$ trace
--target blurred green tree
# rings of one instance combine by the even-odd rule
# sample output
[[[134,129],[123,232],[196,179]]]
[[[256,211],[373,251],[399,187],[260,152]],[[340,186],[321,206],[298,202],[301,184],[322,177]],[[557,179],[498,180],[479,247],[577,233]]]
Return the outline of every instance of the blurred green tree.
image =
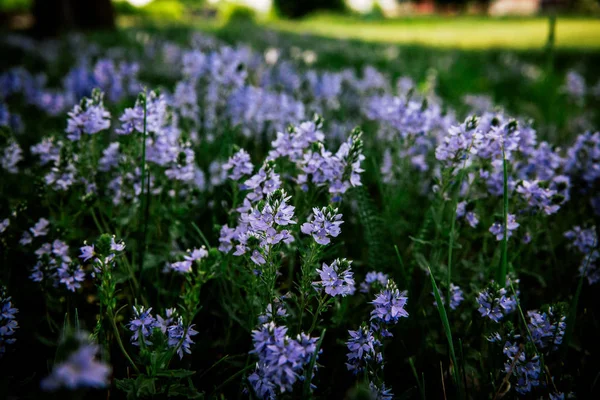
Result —
[[[55,36],[64,31],[77,29],[82,30],[115,29],[115,15],[113,6],[111,0],[33,0],[32,13],[35,19],[34,31],[40,37]]]

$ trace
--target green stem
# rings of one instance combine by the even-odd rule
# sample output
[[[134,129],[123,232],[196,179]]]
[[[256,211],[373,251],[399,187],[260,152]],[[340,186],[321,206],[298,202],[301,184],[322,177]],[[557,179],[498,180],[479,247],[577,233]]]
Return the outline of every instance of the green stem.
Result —
[[[108,313],[111,324],[112,325],[116,340],[121,351],[126,358],[131,364],[135,371],[135,372],[139,374],[140,372],[137,366],[133,361],[125,349],[121,339],[120,334],[113,315],[112,311],[111,309]]]

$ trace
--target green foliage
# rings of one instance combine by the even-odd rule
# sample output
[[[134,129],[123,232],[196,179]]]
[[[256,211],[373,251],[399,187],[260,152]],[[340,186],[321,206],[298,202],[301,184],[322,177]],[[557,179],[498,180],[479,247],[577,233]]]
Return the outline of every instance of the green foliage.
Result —
[[[27,11],[31,8],[32,0],[0,0],[0,11]]]
[[[223,8],[223,20],[226,21],[226,24],[252,24],[256,22],[257,18],[257,12],[253,8],[237,4],[229,4]]]

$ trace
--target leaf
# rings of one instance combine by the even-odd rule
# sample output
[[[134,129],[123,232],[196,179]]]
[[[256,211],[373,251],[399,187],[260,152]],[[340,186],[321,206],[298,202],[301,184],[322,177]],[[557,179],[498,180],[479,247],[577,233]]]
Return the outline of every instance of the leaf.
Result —
[[[178,369],[174,370],[169,370],[156,373],[155,376],[161,377],[174,378],[184,378],[189,377],[195,374],[195,371],[188,370],[182,369]]]
[[[436,304],[448,342],[452,361],[454,367],[454,371],[452,375],[454,379],[458,392],[460,398],[462,398],[462,384],[459,375],[459,367],[457,362],[455,350],[454,348],[451,330],[448,318],[436,283],[432,272],[429,266],[427,266],[434,293]]]
[[[200,399],[205,396],[194,387],[192,385],[186,386],[180,383],[175,383],[177,384],[170,385],[168,391],[167,395],[169,398],[172,397],[181,396],[185,397],[189,399]]]
[[[321,346],[326,332],[326,328],[322,332],[320,337],[316,345],[316,348],[307,369],[303,387],[303,398],[308,400],[311,396],[310,388],[317,356],[319,352]]]

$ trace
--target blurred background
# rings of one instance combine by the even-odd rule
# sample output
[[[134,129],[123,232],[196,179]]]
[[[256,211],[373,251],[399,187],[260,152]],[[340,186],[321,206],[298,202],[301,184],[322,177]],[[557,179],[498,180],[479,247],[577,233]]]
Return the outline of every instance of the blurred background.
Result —
[[[545,137],[561,144],[568,142],[572,133],[592,129],[596,120],[595,104],[600,93],[600,0],[104,0],[0,0],[0,32],[30,35],[43,39],[51,39],[65,33],[82,32],[102,46],[128,46],[132,49],[156,36],[162,39],[164,57],[169,58],[178,46],[186,44],[194,34],[211,36],[229,44],[244,44],[264,53],[270,64],[286,56],[311,68],[339,71],[349,68],[359,72],[371,65],[395,79],[406,76],[417,82],[421,91],[433,90],[451,104],[460,107],[470,95],[479,95],[511,112],[533,118],[540,128],[544,127]],[[22,64],[22,53],[0,58],[0,67],[7,68]],[[568,93],[587,93],[586,99]]]
[[[4,29],[32,31],[41,36],[53,36],[64,30],[124,27],[146,23],[178,24],[205,29],[217,29],[233,19],[257,22],[269,28],[296,33],[311,33],[333,38],[347,38],[379,42],[410,43],[449,47],[472,48],[502,47],[507,48],[528,48],[545,45],[549,31],[547,17],[557,15],[562,18],[556,31],[556,45],[561,47],[582,48],[600,48],[600,24],[597,19],[600,14],[600,1],[596,0],[301,0],[67,0],[0,0],[0,22]]]

